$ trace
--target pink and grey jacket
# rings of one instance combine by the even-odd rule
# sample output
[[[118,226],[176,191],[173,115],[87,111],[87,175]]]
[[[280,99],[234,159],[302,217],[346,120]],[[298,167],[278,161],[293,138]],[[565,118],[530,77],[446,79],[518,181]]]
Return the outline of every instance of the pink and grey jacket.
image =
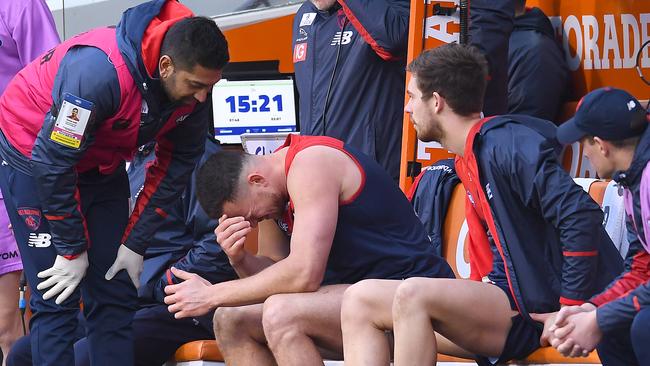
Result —
[[[635,316],[641,309],[650,305],[650,127],[646,129],[636,149],[630,168],[624,172],[617,172],[613,178],[624,188],[624,199],[627,218],[628,237],[631,245],[625,259],[625,269],[622,274],[611,283],[605,291],[589,300],[594,304],[598,306],[597,315],[598,324],[603,332],[629,328]]]
[[[95,171],[105,176],[123,168],[125,160],[130,160],[139,146],[153,139],[157,141],[156,162],[149,167],[145,184],[122,240],[127,247],[142,254],[157,227],[163,222],[167,209],[182,192],[204,148],[204,135],[211,125],[208,103],[189,105],[175,104],[167,100],[157,75],[157,63],[163,38],[169,27],[179,20],[192,16],[191,11],[174,0],[156,0],[139,5],[126,11],[117,27],[95,29],[72,38],[47,52],[19,72],[0,99],[0,153],[5,161],[22,172],[33,176],[36,181],[44,215],[50,222],[52,239],[58,254],[73,257],[86,250],[90,243],[79,201],[78,173]],[[93,111],[81,145],[77,150],[51,141],[49,137],[66,92],[94,103]]]

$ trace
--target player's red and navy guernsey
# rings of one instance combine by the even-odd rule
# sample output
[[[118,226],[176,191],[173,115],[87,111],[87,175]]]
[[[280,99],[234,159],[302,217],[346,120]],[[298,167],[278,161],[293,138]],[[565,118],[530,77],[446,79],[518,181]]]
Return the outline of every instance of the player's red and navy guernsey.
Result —
[[[374,161],[366,155],[336,139],[329,137],[291,135],[280,149],[289,146],[285,160],[285,173],[288,174],[294,157],[301,151],[312,146],[327,146],[344,152],[356,163],[362,175],[362,184],[356,194],[348,200],[340,202],[336,230],[329,256],[323,284],[354,283],[364,279],[402,279],[412,277],[432,277],[453,278],[454,274],[447,262],[435,252],[435,248],[429,239],[423,226],[415,214],[413,208],[403,193],[386,172]],[[280,226],[290,233],[292,229],[292,218],[295,213],[291,200],[284,221]]]
[[[0,151],[3,161],[0,171],[0,183],[23,259],[28,280],[32,286],[31,306],[35,313],[31,323],[32,343],[35,365],[73,364],[72,343],[79,299],[83,293],[93,364],[132,364],[131,318],[137,304],[135,290],[124,270],[111,281],[105,281],[104,274],[115,258],[120,242],[141,255],[158,226],[163,222],[166,210],[182,192],[204,148],[204,137],[210,121],[207,104],[177,105],[166,100],[157,72],[160,47],[166,31],[177,21],[193,15],[190,10],[174,0],[158,0],[142,4],[126,11],[117,27],[95,29],[71,38],[41,56],[16,75],[0,99]],[[52,266],[57,255],[72,259],[86,250],[90,265],[79,288],[62,305],[55,305],[54,299],[44,300],[35,285],[41,281],[35,274]],[[157,139],[156,161],[149,170],[146,184],[129,223],[128,208],[129,189],[123,161],[130,159],[139,146],[153,139]]]
[[[376,160],[396,181],[399,176],[407,43],[409,20],[409,0],[340,0],[326,11],[319,11],[311,1],[306,1],[296,13],[293,24],[293,59],[300,105],[300,127],[302,135],[325,135],[340,139]],[[327,101],[328,107],[324,122],[322,117]]]
[[[503,290],[508,298],[512,309],[518,311],[518,315],[512,318],[512,325],[501,355],[497,360],[477,355],[477,362],[482,366],[515,359],[524,358],[540,346],[541,327],[529,317],[528,313],[547,313],[559,310],[561,304],[581,304],[607,285],[622,267],[621,258],[602,226],[603,214],[597,204],[572,179],[562,168],[557,158],[561,148],[555,138],[556,127],[550,122],[522,115],[487,118],[474,125],[468,135],[463,156],[456,157],[456,170],[467,192],[466,213],[469,230],[469,250],[471,279],[494,284]]]
[[[622,260],[602,225],[603,214],[599,207],[580,186],[576,185],[558,162],[560,147],[555,138],[556,127],[550,122],[522,115],[486,118],[473,127],[466,143],[464,157],[456,157],[456,170],[468,193],[466,212],[469,227],[471,279],[506,284],[520,314],[552,312],[558,310],[561,304],[581,304],[605,287],[622,270]]]

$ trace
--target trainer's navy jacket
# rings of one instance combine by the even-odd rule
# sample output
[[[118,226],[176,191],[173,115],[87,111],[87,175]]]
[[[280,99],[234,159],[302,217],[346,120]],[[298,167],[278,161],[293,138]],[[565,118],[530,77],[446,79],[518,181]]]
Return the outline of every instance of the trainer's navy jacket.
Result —
[[[0,100],[0,152],[6,162],[36,179],[44,216],[50,221],[52,241],[59,255],[75,256],[87,249],[89,241],[80,207],[77,185],[78,173],[95,170],[102,174],[109,174],[123,166],[124,160],[129,160],[138,147],[153,139],[157,139],[156,162],[149,170],[146,186],[140,196],[121,242],[136,252],[142,254],[158,226],[165,220],[165,211],[181,193],[204,148],[204,136],[211,119],[207,103],[192,105],[174,104],[167,100],[157,73],[157,64],[161,44],[167,29],[177,21],[192,15],[190,10],[174,0],[156,0],[139,5],[126,11],[116,28],[98,28],[72,38],[46,53],[22,70],[11,82]],[[66,93],[93,103],[92,114],[80,145],[76,148],[62,145],[51,138],[54,123]]]
[[[443,159],[431,165],[421,172],[415,180],[409,192],[408,197],[412,204],[418,217],[423,224],[435,249],[435,254],[442,255],[442,231],[448,207],[455,187],[460,181],[455,171],[453,159]]]
[[[288,174],[293,158],[302,150],[312,146],[327,146],[345,152],[357,165],[362,175],[362,185],[352,197],[339,203],[339,207],[336,230],[329,255],[323,284],[355,283],[364,279],[402,279],[410,277],[438,277],[453,278],[454,274],[447,262],[436,254],[422,224],[417,218],[411,205],[397,185],[379,165],[369,157],[339,140],[328,137],[322,137],[290,135],[282,148],[288,146],[285,162],[285,173]],[[287,227],[292,231],[292,219],[295,213],[293,205],[290,199],[287,217],[291,221],[279,227]]]
[[[182,195],[169,209],[161,227],[154,234],[145,253],[143,271],[141,275],[141,286],[138,291],[140,300],[162,303],[165,295],[164,286],[181,282],[168,269],[173,266],[185,271],[197,274],[212,283],[236,279],[237,275],[229,263],[228,257],[217,243],[214,231],[218,223],[207,216],[196,199],[195,190],[195,175],[193,174]],[[146,170],[154,161],[153,142],[140,148],[128,170],[132,198],[134,202],[143,188]],[[203,163],[211,155],[220,150],[219,143],[208,137],[205,142],[205,151],[199,164]]]
[[[468,193],[466,210],[469,229],[471,278],[477,281],[498,276],[506,280],[520,313],[546,313],[558,310],[561,304],[581,304],[606,286],[622,269],[622,259],[602,226],[603,214],[599,207],[581,187],[574,183],[558,162],[560,146],[555,137],[557,128],[551,123],[530,116],[496,116],[478,123],[470,130],[463,157],[456,157],[456,170]],[[488,232],[500,257],[493,260]],[[500,261],[504,263],[500,266],[494,264]],[[491,273],[499,270],[506,273]]]
[[[627,171],[615,173],[614,179],[624,187],[628,230],[630,245],[626,258],[624,272],[602,293],[589,300],[597,306],[597,320],[600,328],[603,332],[614,331],[620,329],[629,329],[637,313],[642,309],[650,305],[650,230],[648,230],[650,217],[650,128],[647,128],[636,148],[633,160],[630,167]]]
[[[328,11],[319,11],[310,1],[306,1],[297,12],[293,25],[293,59],[299,96],[300,129],[302,135],[325,135],[335,137],[360,150],[378,162],[397,180],[399,173],[405,80],[405,65],[409,20],[409,0],[340,0]],[[329,90],[329,100],[325,122],[322,118]]]
[[[486,91],[483,111],[486,116],[499,115],[507,113],[508,102],[507,97],[508,75],[508,52],[509,38],[513,28],[515,0],[470,0],[469,43],[483,52],[488,62],[489,70],[489,79]]]
[[[514,20],[514,28],[509,40],[508,75],[508,113],[515,114],[524,114],[551,121],[555,121],[568,90],[570,78],[563,51],[556,39],[554,30],[548,17],[538,8],[531,8]]]

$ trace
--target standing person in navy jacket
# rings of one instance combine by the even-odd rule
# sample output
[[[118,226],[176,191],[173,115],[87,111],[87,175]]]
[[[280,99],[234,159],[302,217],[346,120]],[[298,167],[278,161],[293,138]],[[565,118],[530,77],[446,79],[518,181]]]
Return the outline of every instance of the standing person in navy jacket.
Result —
[[[602,292],[581,306],[568,307],[561,310],[556,319],[553,346],[565,355],[579,356],[596,348],[604,366],[638,366],[650,365],[650,350],[648,346],[650,339],[650,133],[648,113],[638,100],[623,90],[611,88],[602,88],[591,92],[583,98],[573,118],[560,126],[558,130],[558,139],[565,144],[581,141],[585,154],[601,178],[613,178],[623,190],[630,245],[626,258],[624,271]]]
[[[557,159],[561,148],[555,139],[555,126],[549,122],[530,117],[514,116],[480,117],[487,72],[485,59],[475,47],[450,44],[424,52],[408,66],[412,76],[407,89],[410,99],[404,110],[410,114],[419,139],[426,141],[439,141],[444,147],[457,154],[455,168],[467,192],[466,215],[469,231],[470,280],[412,278],[401,281],[365,281],[348,288],[343,300],[342,319],[346,365],[387,364],[390,354],[384,331],[394,330],[396,366],[435,364],[437,352],[475,358],[480,365],[489,365],[524,358],[547,340],[548,335],[534,319],[545,320],[548,329],[556,311],[563,305],[580,304],[605,287],[621,268],[620,256],[602,226],[603,214],[597,204],[564,172]]]
[[[35,365],[73,365],[73,344],[79,300],[83,298],[93,365],[131,365],[133,361],[132,318],[137,306],[136,295],[144,252],[151,238],[167,215],[166,211],[181,193],[204,148],[203,139],[210,122],[208,94],[221,76],[221,70],[228,60],[227,41],[212,20],[194,16],[189,9],[173,0],[158,0],[144,3],[126,11],[116,28],[99,28],[76,36],[45,53],[18,73],[0,99],[0,150],[3,160],[0,170],[0,184],[23,259],[25,272],[32,289],[30,304],[34,314],[30,326]],[[153,139],[157,140],[156,162],[150,167],[145,185],[130,219],[128,207],[129,187],[123,161],[131,158],[137,147]],[[79,121],[68,118],[75,107]]]
[[[517,0],[514,27],[509,39],[508,62],[508,114],[523,114],[555,122],[562,105],[568,93],[570,77],[563,50],[556,39],[553,27],[547,16],[538,7],[527,9],[525,6],[526,0]]]
[[[402,109],[405,81],[405,63],[409,22],[409,0],[311,0],[304,3],[295,16],[293,26],[293,59],[299,96],[300,128],[302,135],[323,135],[335,137],[360,150],[378,162],[396,181],[399,175],[403,113]]]
[[[194,173],[183,194],[167,212],[168,214],[159,230],[154,235],[145,253],[143,271],[140,277],[141,286],[138,291],[139,308],[134,317],[133,327],[134,331],[135,365],[141,366],[160,365],[169,360],[181,345],[190,341],[215,338],[212,327],[212,314],[203,317],[175,319],[163,302],[165,286],[181,281],[169,271],[172,267],[196,273],[213,284],[238,278],[230,264],[227,256],[216,242],[215,229],[218,221],[209,219],[196,200]],[[155,160],[154,143],[150,143],[140,148],[130,165],[128,172],[133,202],[142,191],[145,181],[145,172]],[[8,357],[8,366],[27,366],[32,364],[29,335],[16,343]],[[75,342],[75,365],[81,366],[90,365],[87,337]],[[201,161],[220,150],[219,144],[212,138],[207,138],[205,144],[205,151]],[[80,337],[85,337],[85,324],[79,331]]]

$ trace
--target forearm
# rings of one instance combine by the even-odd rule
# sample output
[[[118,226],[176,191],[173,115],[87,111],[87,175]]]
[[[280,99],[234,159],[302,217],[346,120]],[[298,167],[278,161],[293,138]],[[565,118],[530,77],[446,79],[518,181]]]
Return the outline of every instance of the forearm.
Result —
[[[318,285],[314,285],[315,281],[310,280],[311,277],[307,270],[296,265],[292,262],[283,260],[270,267],[266,268],[255,274],[245,278],[216,284],[210,287],[210,303],[212,308],[224,306],[240,306],[258,303],[262,303],[265,299],[274,294],[284,293],[308,292],[317,290]]]
[[[258,273],[276,262],[265,256],[254,255],[247,253],[239,262],[235,263],[230,262],[232,266],[240,278],[244,278],[249,277]]]

